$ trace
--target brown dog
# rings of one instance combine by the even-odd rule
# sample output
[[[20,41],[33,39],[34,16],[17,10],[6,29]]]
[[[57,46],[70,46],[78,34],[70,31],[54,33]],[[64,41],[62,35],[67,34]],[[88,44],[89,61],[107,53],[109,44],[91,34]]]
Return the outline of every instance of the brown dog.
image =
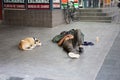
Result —
[[[37,46],[41,46],[41,43],[39,39],[32,37],[28,37],[20,41],[19,46],[20,49],[23,50],[31,50]]]

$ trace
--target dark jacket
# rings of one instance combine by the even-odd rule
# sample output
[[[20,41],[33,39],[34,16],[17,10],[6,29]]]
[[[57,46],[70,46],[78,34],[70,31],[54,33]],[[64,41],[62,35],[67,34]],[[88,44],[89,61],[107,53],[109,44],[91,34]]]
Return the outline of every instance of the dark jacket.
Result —
[[[74,36],[74,39],[72,39],[73,45],[74,46],[76,46],[76,44],[81,45],[84,41],[84,35],[81,31],[80,29],[72,29],[68,31],[64,31],[60,33],[60,34],[55,36],[52,40],[54,43],[59,43],[66,35],[70,34]]]

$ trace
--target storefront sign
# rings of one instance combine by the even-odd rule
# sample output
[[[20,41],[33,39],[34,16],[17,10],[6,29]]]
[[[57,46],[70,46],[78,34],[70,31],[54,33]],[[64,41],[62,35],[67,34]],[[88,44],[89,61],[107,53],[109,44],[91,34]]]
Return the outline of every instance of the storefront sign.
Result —
[[[62,4],[67,4],[67,2],[72,1],[75,3],[78,3],[78,0],[62,0]]]
[[[62,0],[62,9],[67,6],[67,3],[71,1],[74,2],[74,7],[77,8],[78,8],[79,3],[78,2],[80,1],[76,0]]]
[[[27,8],[30,9],[50,9],[50,1],[48,0],[28,0]]]
[[[2,0],[0,0],[0,20],[2,20]]]
[[[53,0],[53,3],[60,3],[60,0]]]
[[[29,4],[27,5],[28,9],[50,9],[50,5],[48,4]]]
[[[24,0],[4,0],[4,3],[24,3]]]
[[[28,0],[28,3],[50,3],[49,0]]]
[[[4,0],[3,5],[4,8],[7,9],[25,9],[25,1],[23,0]]]
[[[61,7],[60,0],[53,0],[53,8],[60,8]]]
[[[62,4],[66,4],[67,2],[67,0],[62,0]]]

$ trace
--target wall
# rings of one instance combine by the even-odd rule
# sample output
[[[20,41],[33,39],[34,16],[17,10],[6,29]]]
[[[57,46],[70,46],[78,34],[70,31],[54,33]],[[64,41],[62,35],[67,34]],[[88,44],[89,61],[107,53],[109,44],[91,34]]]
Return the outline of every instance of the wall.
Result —
[[[65,23],[64,19],[63,10],[53,10],[52,13],[52,25],[53,27],[61,24]]]
[[[2,0],[0,0],[0,20],[2,20]]]
[[[52,24],[52,19],[51,21],[52,15],[52,11],[48,10],[5,10],[4,13],[4,24],[12,25],[27,26],[32,26],[47,27],[53,27],[51,26]]]
[[[52,11],[50,10],[5,10],[4,13],[4,24],[12,25],[27,26],[31,26],[46,27],[54,27],[56,26],[64,23],[63,12],[64,11],[56,9]]]

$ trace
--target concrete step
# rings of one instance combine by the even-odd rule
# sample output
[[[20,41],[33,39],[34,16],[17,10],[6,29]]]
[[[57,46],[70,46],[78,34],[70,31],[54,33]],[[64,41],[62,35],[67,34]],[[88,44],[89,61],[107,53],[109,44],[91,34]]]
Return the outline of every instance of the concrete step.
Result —
[[[107,13],[97,12],[77,12],[77,14],[75,15],[80,16],[108,16],[108,14]]]
[[[102,9],[100,8],[81,8],[76,11],[80,12],[102,12]]]
[[[98,22],[107,23],[111,23],[113,21],[111,20],[80,20],[80,22]]]
[[[112,20],[112,17],[106,16],[77,16],[77,18],[79,18],[81,20]]]
[[[82,9],[78,9],[75,16],[74,15],[75,19],[77,19],[84,22],[104,22],[111,23],[113,18],[113,16],[111,16],[111,13],[113,12],[109,11],[106,12],[104,11],[104,13],[102,8],[84,8]],[[109,9],[104,9],[104,10],[108,10]]]

